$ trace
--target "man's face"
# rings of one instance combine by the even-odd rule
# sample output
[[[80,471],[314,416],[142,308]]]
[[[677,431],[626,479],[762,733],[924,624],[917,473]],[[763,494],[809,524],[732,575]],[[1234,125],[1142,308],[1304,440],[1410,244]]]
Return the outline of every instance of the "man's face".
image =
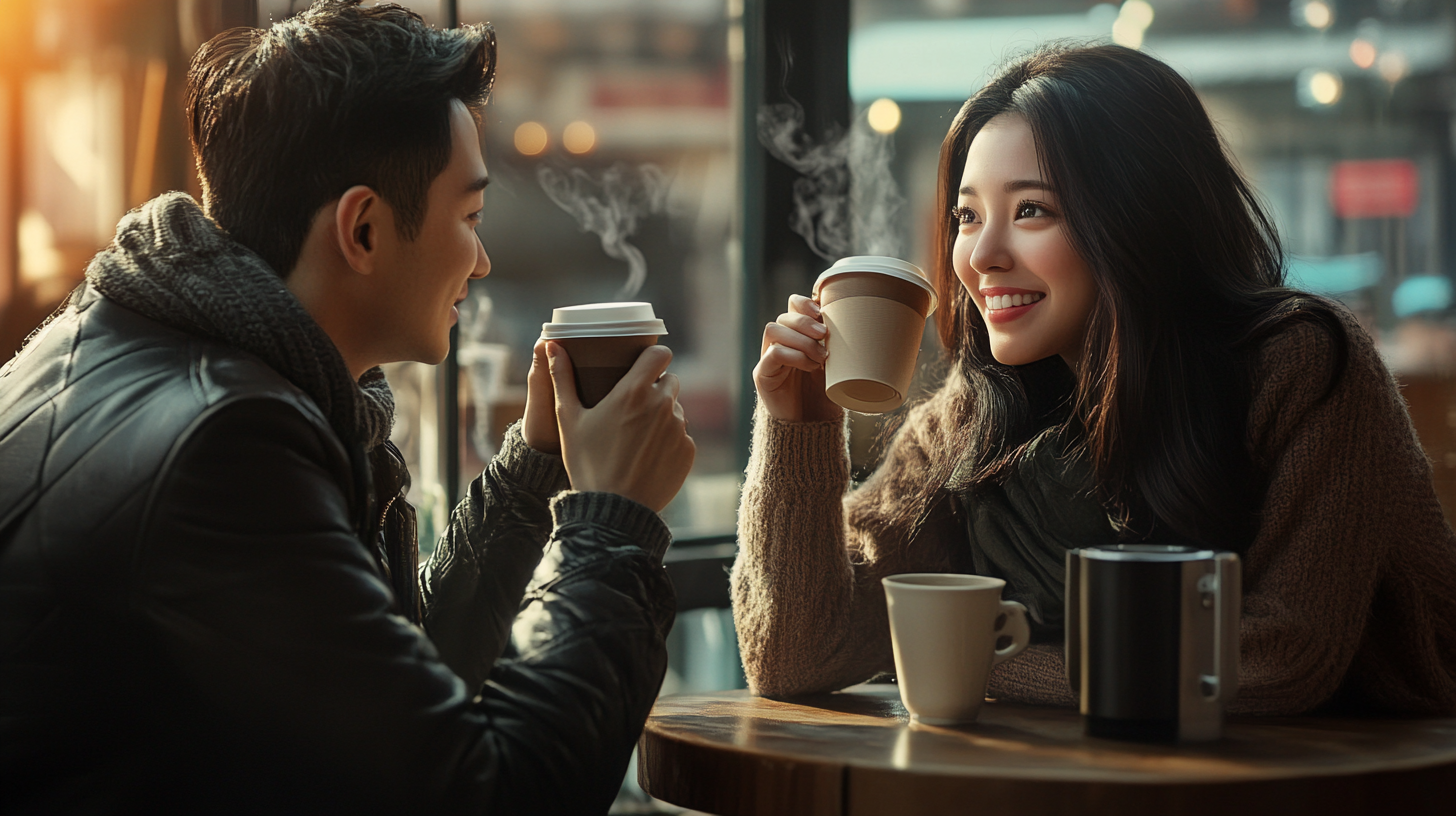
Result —
[[[405,242],[397,236],[385,243],[380,271],[389,277],[382,291],[391,334],[392,358],[434,364],[442,362],[448,353],[450,328],[459,319],[457,304],[467,296],[469,279],[483,277],[490,272],[490,261],[475,231],[480,219],[483,191],[487,178],[476,124],[466,105],[456,99],[451,108],[452,153],[448,166],[434,179],[428,191],[425,218],[416,239]]]

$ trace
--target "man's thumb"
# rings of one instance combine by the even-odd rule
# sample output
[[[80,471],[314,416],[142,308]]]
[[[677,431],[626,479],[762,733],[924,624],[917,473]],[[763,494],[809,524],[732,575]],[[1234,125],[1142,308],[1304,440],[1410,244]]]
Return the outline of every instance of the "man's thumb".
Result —
[[[558,415],[564,410],[579,411],[581,406],[574,379],[574,367],[569,356],[559,344],[547,341],[546,348],[548,366],[553,385]]]

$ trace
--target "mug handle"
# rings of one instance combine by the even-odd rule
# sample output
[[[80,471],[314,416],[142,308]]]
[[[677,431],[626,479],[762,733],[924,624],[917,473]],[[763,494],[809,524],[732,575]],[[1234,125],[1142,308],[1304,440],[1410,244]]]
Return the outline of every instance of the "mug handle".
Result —
[[[993,651],[993,667],[1019,654],[1029,644],[1030,630],[1026,615],[1026,608],[1023,604],[1013,601],[1000,601],[1001,615],[997,618],[999,626],[995,629],[998,641],[1003,635],[1011,638],[1011,643],[1004,648]]]

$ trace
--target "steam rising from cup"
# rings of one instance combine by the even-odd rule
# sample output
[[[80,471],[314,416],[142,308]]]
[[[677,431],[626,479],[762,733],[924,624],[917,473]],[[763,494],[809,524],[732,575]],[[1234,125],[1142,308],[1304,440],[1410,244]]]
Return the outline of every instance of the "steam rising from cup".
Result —
[[[819,143],[804,130],[805,114],[802,106],[792,98],[788,103],[762,106],[757,117],[759,141],[772,156],[802,174],[793,184],[794,210],[789,227],[802,236],[812,251],[828,261],[851,255],[900,256],[902,247],[894,219],[905,201],[889,168],[894,149],[890,136],[873,131],[863,115],[856,118],[847,133],[836,127],[831,129]]]
[[[630,300],[639,292],[646,280],[647,270],[644,255],[629,240],[637,230],[640,219],[666,211],[669,180],[660,168],[649,164],[635,167],[619,162],[606,169],[599,182],[580,167],[562,171],[545,165],[538,169],[538,182],[554,203],[575,218],[582,231],[598,234],[604,251],[612,258],[627,262],[629,269],[627,280],[615,295],[616,300]]]

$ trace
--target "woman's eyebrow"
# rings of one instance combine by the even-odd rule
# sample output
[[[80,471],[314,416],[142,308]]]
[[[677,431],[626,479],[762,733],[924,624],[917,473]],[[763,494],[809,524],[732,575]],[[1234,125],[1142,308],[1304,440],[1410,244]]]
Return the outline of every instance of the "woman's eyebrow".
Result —
[[[1034,179],[1008,181],[1003,187],[1004,191],[1008,193],[1031,189],[1038,189],[1050,192],[1051,187],[1043,181]],[[972,196],[977,195],[975,188],[968,185],[960,188],[959,195]]]

